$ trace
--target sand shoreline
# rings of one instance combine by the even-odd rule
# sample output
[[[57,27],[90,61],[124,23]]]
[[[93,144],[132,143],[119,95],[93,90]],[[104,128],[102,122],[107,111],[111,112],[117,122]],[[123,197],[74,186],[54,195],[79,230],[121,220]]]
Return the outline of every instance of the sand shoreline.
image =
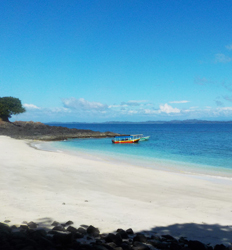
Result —
[[[39,222],[51,221],[56,220],[62,222],[72,220],[76,226],[83,224],[98,226],[101,232],[111,232],[119,228],[126,229],[132,227],[134,231],[156,231],[169,233],[175,236],[186,236],[190,239],[197,239],[206,243],[231,243],[232,225],[232,202],[230,198],[232,187],[232,180],[216,182],[209,179],[203,179],[196,176],[150,169],[109,161],[88,159],[77,156],[69,155],[63,152],[53,152],[36,150],[28,145],[28,141],[17,140],[4,136],[0,136],[0,198],[1,202],[0,209],[0,221],[10,220],[12,224],[21,224],[24,220]]]
[[[108,152],[91,150],[79,148],[62,148],[55,146],[57,142],[50,142],[36,141],[31,141],[27,144],[35,149],[54,152],[60,152],[79,157],[86,159],[90,159],[99,161],[108,161],[112,163],[116,162],[120,164],[124,164],[139,167],[143,169],[145,168],[167,172],[184,174],[192,176],[196,176],[201,179],[204,179],[217,182],[221,180],[224,184],[227,180],[230,185],[232,179],[232,170],[220,168],[213,166],[183,162],[173,161],[174,160],[148,158],[144,157],[143,158],[134,156],[135,155],[119,154],[117,153],[113,155],[112,152]],[[207,167],[206,169],[203,167]]]

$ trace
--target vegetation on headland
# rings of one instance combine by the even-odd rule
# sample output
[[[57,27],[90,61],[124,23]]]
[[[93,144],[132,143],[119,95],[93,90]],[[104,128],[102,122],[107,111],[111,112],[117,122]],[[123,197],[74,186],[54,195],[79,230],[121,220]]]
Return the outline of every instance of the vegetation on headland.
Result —
[[[14,115],[18,114],[23,113],[26,111],[24,107],[23,107],[21,102],[18,98],[12,97],[0,97],[0,121],[4,121],[8,122],[12,115]]]

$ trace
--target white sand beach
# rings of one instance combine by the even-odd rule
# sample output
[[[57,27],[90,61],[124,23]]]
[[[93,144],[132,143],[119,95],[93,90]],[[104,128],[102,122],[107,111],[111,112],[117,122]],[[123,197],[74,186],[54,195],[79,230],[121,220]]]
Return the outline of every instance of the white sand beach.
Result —
[[[60,222],[73,221],[76,228],[82,225],[94,225],[103,233],[113,232],[118,228],[126,229],[131,228],[136,232],[141,231],[150,231],[167,234],[171,234],[178,237],[185,236],[189,239],[195,239],[207,243],[228,243],[232,241],[232,179],[224,180],[211,177],[205,178],[195,175],[190,175],[157,170],[130,165],[126,163],[120,163],[102,159],[97,159],[71,155],[63,152],[50,152],[35,149],[29,146],[27,141],[17,140],[4,136],[0,136],[0,223],[10,219],[10,224],[20,224],[24,221],[32,221],[47,224],[55,220]]]

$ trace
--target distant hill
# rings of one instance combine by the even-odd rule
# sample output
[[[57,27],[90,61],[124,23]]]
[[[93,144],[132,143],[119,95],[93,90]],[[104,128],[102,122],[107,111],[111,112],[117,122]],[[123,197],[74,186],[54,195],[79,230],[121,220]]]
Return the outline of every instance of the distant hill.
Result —
[[[98,122],[55,122],[45,123],[48,124],[232,124],[232,121],[214,121],[202,120],[192,119],[189,119],[185,120],[180,120],[162,121],[149,121],[139,122],[121,121],[116,121]]]

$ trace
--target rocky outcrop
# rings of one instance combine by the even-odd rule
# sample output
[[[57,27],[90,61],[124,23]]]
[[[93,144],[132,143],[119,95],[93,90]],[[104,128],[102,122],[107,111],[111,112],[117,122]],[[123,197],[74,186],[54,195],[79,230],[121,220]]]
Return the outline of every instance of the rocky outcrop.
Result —
[[[113,137],[119,135],[115,133],[109,132],[100,132],[88,130],[78,129],[74,129],[76,128],[70,129],[65,127],[55,126],[51,126],[38,122],[25,122],[19,121],[11,123],[12,122],[6,122],[0,121],[0,135],[10,136],[10,137],[18,139],[31,139],[47,141],[64,140],[70,138],[100,138]]]
[[[0,249],[5,250],[11,250],[15,249],[24,250],[57,250],[55,249],[64,250],[120,250],[155,250],[159,249],[168,250],[231,250],[231,247],[220,244],[213,246],[207,245],[195,240],[187,240],[186,238],[182,237],[178,239],[173,237],[170,235],[158,235],[154,233],[147,234],[141,233],[135,234],[132,229],[122,230],[124,229],[118,229],[115,233],[103,234],[95,227],[91,225],[89,226],[83,225],[78,228],[71,226],[73,221],[69,221],[63,224],[56,222],[51,223],[52,228],[43,228],[32,222],[27,223],[27,222],[19,226],[9,226],[5,223],[0,223]]]

